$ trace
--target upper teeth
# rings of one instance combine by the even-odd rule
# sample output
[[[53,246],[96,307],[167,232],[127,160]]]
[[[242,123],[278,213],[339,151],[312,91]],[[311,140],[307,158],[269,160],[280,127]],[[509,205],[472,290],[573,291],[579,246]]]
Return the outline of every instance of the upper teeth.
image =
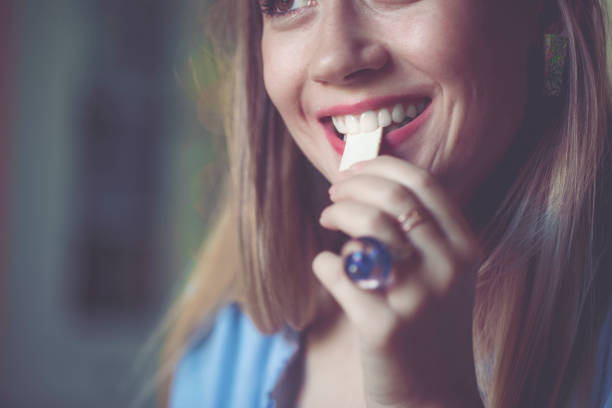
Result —
[[[397,104],[389,108],[382,108],[376,111],[370,110],[357,115],[348,115],[332,116],[332,121],[337,131],[342,134],[350,134],[370,132],[380,127],[385,127],[395,123],[400,123],[407,119],[412,120],[422,112],[427,104],[423,102],[405,105]]]

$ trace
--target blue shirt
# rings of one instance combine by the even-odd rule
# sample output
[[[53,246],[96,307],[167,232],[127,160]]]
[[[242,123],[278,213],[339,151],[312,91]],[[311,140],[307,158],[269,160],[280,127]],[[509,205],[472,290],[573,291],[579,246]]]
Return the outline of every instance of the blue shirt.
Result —
[[[204,327],[194,336],[188,351],[181,361],[175,374],[170,397],[170,408],[278,408],[277,399],[290,397],[284,395],[279,380],[292,359],[297,356],[300,342],[299,333],[288,327],[279,333],[271,335],[263,335],[257,330],[248,316],[242,312],[236,303],[220,309],[212,328],[208,325]]]
[[[293,406],[294,390],[287,386],[287,371],[293,359],[299,356],[302,342],[299,333],[288,327],[274,335],[263,335],[255,327],[247,315],[242,313],[237,304],[231,304],[219,310],[214,322],[201,328],[193,337],[191,344],[176,370],[170,396],[170,408],[279,408],[283,406]],[[591,401],[587,402],[573,394],[569,406],[575,407],[612,408],[612,308],[604,324],[598,345],[597,357],[594,368],[597,379]]]

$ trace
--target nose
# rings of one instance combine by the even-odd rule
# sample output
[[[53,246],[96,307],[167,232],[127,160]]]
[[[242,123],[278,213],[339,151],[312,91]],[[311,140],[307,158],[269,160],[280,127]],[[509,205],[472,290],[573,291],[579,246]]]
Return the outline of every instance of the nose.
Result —
[[[322,84],[346,85],[373,77],[388,64],[389,54],[384,44],[373,35],[372,27],[368,27],[368,16],[360,14],[357,10],[350,7],[351,2],[342,0],[326,2],[330,7],[325,8],[322,13],[317,32],[309,70],[311,79]]]

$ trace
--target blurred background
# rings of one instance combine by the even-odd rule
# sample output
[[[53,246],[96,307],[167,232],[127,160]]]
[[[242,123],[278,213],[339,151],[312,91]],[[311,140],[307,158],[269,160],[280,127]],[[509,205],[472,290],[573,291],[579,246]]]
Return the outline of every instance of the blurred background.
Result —
[[[217,76],[203,31],[207,0],[0,0],[0,408],[154,407],[152,395],[141,395],[157,364],[155,350],[145,348],[193,260],[206,231],[207,215],[218,191],[218,170],[223,150],[212,135],[210,93]]]
[[[140,406],[153,406],[152,398],[137,399],[157,364],[155,350],[143,351],[194,257],[205,233],[209,198],[215,195],[211,169],[222,156],[198,118],[199,94],[216,79],[203,33],[206,0],[0,0],[0,281],[0,407],[12,408],[31,407],[128,407],[136,400]]]

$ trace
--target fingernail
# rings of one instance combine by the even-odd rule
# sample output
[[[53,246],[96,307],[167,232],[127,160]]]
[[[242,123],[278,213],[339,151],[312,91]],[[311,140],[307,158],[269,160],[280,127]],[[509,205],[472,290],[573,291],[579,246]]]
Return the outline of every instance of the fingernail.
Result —
[[[326,218],[326,212],[324,209],[320,216],[319,220],[319,224],[323,226],[325,226]]]
[[[319,218],[319,222],[322,226],[324,217],[324,212],[322,212]]]

